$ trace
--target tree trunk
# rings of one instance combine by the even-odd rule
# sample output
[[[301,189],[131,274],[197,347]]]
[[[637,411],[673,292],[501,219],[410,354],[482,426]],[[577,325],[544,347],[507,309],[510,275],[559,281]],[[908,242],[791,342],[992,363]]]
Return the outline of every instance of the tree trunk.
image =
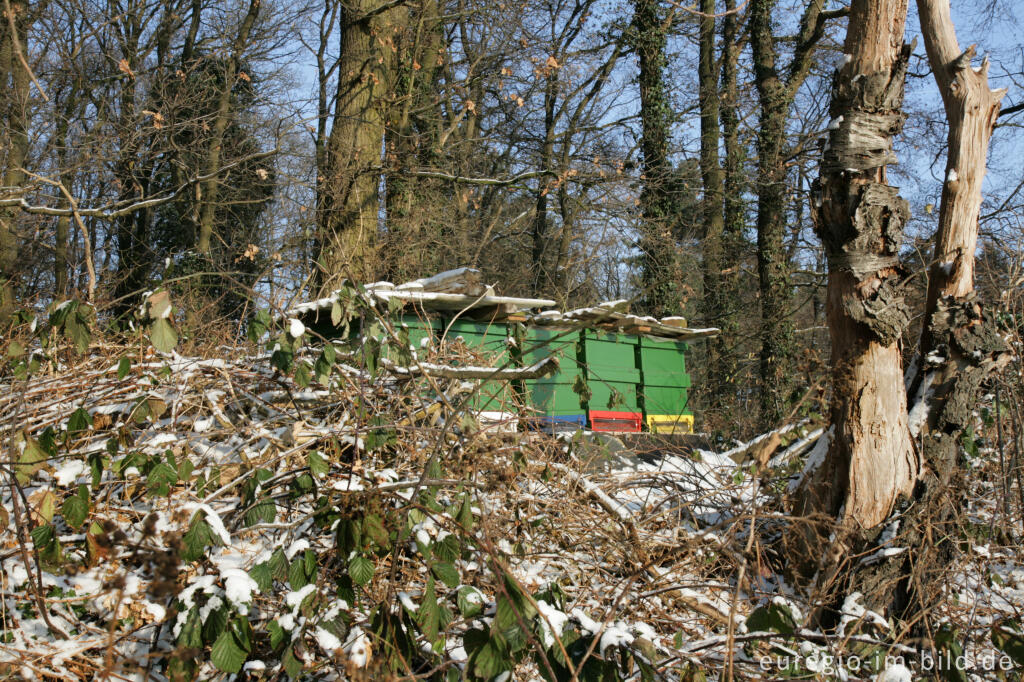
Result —
[[[785,170],[782,154],[786,134],[785,125],[790,102],[776,66],[777,57],[771,27],[771,19],[775,9],[775,0],[754,0],[751,4],[750,27],[755,79],[760,105],[760,118],[757,136],[758,165],[757,180],[757,242],[758,272],[762,322],[761,333],[762,345],[759,358],[761,422],[763,427],[773,427],[784,414],[790,391],[789,361],[792,354],[792,324],[790,318],[789,270],[784,246],[785,226]]]
[[[125,315],[134,310],[136,302],[131,298],[144,287],[150,260],[147,253],[149,245],[148,210],[123,215],[115,219],[115,240],[117,252],[117,266],[114,290],[114,308],[117,315]],[[125,73],[115,70],[111,77],[120,79],[117,127],[118,156],[113,173],[118,189],[118,199],[125,203],[146,193],[148,181],[140,151],[144,146],[136,127],[138,118],[136,80]],[[130,74],[137,72],[141,29],[136,15],[126,15],[120,26],[121,62]],[[113,5],[109,10],[115,14]]]
[[[698,76],[699,81],[700,131],[700,163],[703,188],[702,209],[704,224],[703,255],[703,297],[702,306],[705,325],[719,327],[725,311],[726,293],[723,286],[724,236],[723,173],[719,160],[720,121],[719,86],[715,65],[715,0],[701,0]],[[728,373],[723,361],[724,340],[719,337],[709,341],[708,364],[708,379],[717,386]],[[712,387],[709,407],[716,411],[720,406],[720,391]]]
[[[318,169],[324,190],[318,216],[317,252],[319,269],[318,289],[330,291],[346,276],[369,282],[378,270],[375,254],[380,206],[381,155],[385,131],[384,99],[388,91],[389,68],[392,64],[390,15],[395,9],[382,9],[386,3],[381,0],[355,0],[341,5],[341,51],[338,64],[339,83],[333,122],[323,167]]]
[[[869,608],[884,608],[897,617],[918,622],[917,629],[925,633],[929,623],[920,619],[958,552],[963,481],[959,436],[970,427],[980,387],[1012,357],[993,315],[982,309],[973,296],[973,263],[981,185],[989,139],[1003,93],[988,89],[985,64],[977,72],[969,68],[972,49],[960,55],[946,0],[919,0],[918,5],[927,51],[948,112],[950,147],[936,246],[939,268],[933,272],[917,373],[909,378],[914,403],[907,435],[884,426],[908,421],[896,400],[872,425],[862,414],[844,414],[842,400],[833,410],[836,433],[858,438],[845,447],[834,441],[823,466],[804,480],[797,511],[832,511],[842,502],[846,510],[825,562],[831,562],[823,587],[834,595],[845,582],[869,596]],[[902,276],[895,258],[906,208],[893,189],[884,185],[884,164],[892,160],[891,137],[902,125],[899,103],[909,49],[895,58],[905,6],[891,0],[868,8],[861,0],[853,4],[846,50],[882,40],[864,55],[857,51],[837,75],[833,113],[843,113],[830,136],[816,201],[821,203],[816,217],[830,263],[829,318],[840,334],[853,331],[855,344],[877,351],[907,326],[897,280]],[[896,498],[912,492],[911,503],[901,510],[899,545],[910,549],[895,559],[870,565],[854,564],[852,574],[839,579],[840,557],[874,551],[870,541]],[[889,361],[869,376],[867,385],[836,383],[835,394],[851,390],[868,397],[877,385],[905,400],[902,377],[885,378],[893,367]],[[853,198],[852,221],[842,225],[840,199]],[[920,437],[920,468],[910,438]]]
[[[660,317],[677,313],[679,308],[677,255],[672,230],[673,209],[670,190],[672,171],[668,158],[671,112],[664,81],[666,28],[657,0],[634,0],[633,38],[639,61],[639,86],[641,102],[642,151],[643,157],[643,185],[640,198],[641,214],[640,235],[642,300],[640,307],[644,313]]]
[[[539,178],[535,203],[532,230],[532,259],[533,281],[532,294],[536,296],[545,296],[549,294],[553,280],[553,273],[549,262],[550,220],[548,214],[549,193],[552,188],[552,179],[545,175]],[[558,79],[557,72],[553,70],[546,77],[544,94],[545,132],[539,163],[541,169],[551,169],[554,161],[555,127],[555,111],[558,88]]]
[[[27,23],[27,8],[24,1],[12,0],[9,4],[13,16],[3,15],[0,19],[0,87],[8,93],[4,98],[2,116],[7,139],[3,141],[7,147],[6,163],[0,176],[0,185],[7,187],[18,187],[24,184],[26,177],[23,167],[27,157],[29,146],[28,133],[29,75],[18,56],[20,50],[26,49]],[[17,209],[0,209],[0,323],[4,322],[14,307],[14,283],[18,276],[18,243],[15,230]]]
[[[734,405],[737,398],[738,345],[739,320],[741,304],[741,268],[747,245],[746,234],[746,209],[743,197],[746,181],[743,165],[746,155],[739,134],[737,67],[740,49],[738,32],[739,24],[735,0],[726,0],[722,29],[721,86],[719,101],[723,143],[725,152],[723,209],[724,223],[722,258],[722,275],[719,282],[722,292],[720,296],[721,310],[716,324],[721,330],[721,334],[711,342],[717,344],[717,367],[710,372],[715,376],[713,389],[720,407],[727,409]]]
[[[444,29],[437,0],[427,0],[417,8],[405,27],[395,66],[395,76],[400,104],[389,110],[386,134],[386,248],[382,256],[382,271],[386,279],[396,282],[405,281],[441,268],[439,254],[429,244],[443,241],[437,229],[439,222],[433,211],[422,211],[422,200],[445,191],[437,181],[413,178],[408,172],[417,166],[437,167],[434,117],[440,113],[432,100],[436,99],[438,55],[443,53]],[[475,79],[471,87],[471,100],[478,105],[481,100],[479,79]]]
[[[220,169],[225,133],[231,118],[231,94],[238,77],[242,54],[248,43],[250,34],[260,9],[261,0],[250,0],[249,8],[232,43],[230,55],[225,59],[222,88],[217,95],[217,106],[206,156],[202,171],[203,175],[214,175],[202,183],[201,187],[199,217],[199,231],[196,247],[199,253],[209,258],[220,183],[223,179],[215,175]]]
[[[789,267],[785,242],[787,166],[785,162],[786,122],[797,91],[809,74],[816,46],[823,35],[826,19],[844,12],[828,14],[822,11],[824,0],[808,0],[801,18],[793,55],[784,80],[780,75],[772,19],[777,7],[777,0],[751,0],[750,31],[755,81],[760,107],[760,117],[757,138],[758,164],[757,184],[758,206],[757,222],[759,291],[761,300],[762,344],[759,361],[761,422],[764,428],[771,428],[785,415],[791,401],[792,379],[793,332]]]
[[[71,221],[71,216],[60,216],[56,222],[56,227],[54,247],[54,271],[55,295],[59,300],[67,295],[68,277],[68,260],[67,255]],[[69,121],[72,114],[73,103],[77,94],[74,90],[68,94],[68,99],[57,118],[55,137],[58,146],[57,153],[57,163],[60,180],[69,191],[73,191],[72,186],[72,175],[67,168],[67,159],[69,142],[68,133]],[[60,205],[65,208],[70,208],[70,202],[62,195],[60,201]]]
[[[926,320],[935,312],[940,296],[962,298],[974,291],[974,256],[977,244],[979,211],[982,199],[981,187],[986,168],[987,151],[1005,89],[990,90],[987,79],[989,62],[986,57],[977,71],[970,66],[975,52],[974,44],[961,53],[950,14],[948,0],[918,0],[921,28],[928,57],[943,100],[949,125],[947,161],[939,214],[939,222],[933,260],[929,273]],[[933,348],[930,332],[926,327],[921,348],[925,354]]]
[[[910,209],[894,188],[886,184],[885,166],[895,161],[891,142],[902,126],[903,84],[911,48],[902,46],[907,0],[856,0],[852,3],[843,65],[836,73],[830,112],[833,118],[821,166],[821,176],[812,189],[816,229],[824,244],[829,266],[827,314],[832,342],[831,372],[833,385],[829,447],[823,464],[805,478],[796,510],[799,515],[822,514],[833,519],[843,510],[840,523],[850,528],[871,529],[887,517],[900,496],[910,494],[920,468],[908,426],[907,405],[899,341],[910,319],[901,292],[902,269],[897,256]]]

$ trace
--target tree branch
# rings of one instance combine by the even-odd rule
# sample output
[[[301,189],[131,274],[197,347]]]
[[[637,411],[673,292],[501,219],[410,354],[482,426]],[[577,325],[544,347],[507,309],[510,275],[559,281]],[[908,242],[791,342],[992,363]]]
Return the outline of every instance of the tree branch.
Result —
[[[504,186],[541,176],[556,176],[557,172],[553,170],[545,170],[524,172],[508,178],[477,178],[451,174],[439,171],[423,170],[412,170],[404,173],[414,177],[446,180],[458,183],[491,186]]]
[[[82,216],[110,220],[142,210],[158,206],[173,200],[190,187],[214,177],[248,162],[273,156],[281,150],[276,146],[273,150],[253,154],[221,167],[216,171],[189,179],[171,192],[163,195],[135,201],[126,205],[122,202],[104,207],[94,208],[59,208],[42,205],[32,205],[22,197],[14,197],[0,198],[0,207],[14,207],[30,214],[58,217],[75,217]],[[19,192],[21,188],[8,188],[3,189]],[[55,182],[39,178],[50,185]]]

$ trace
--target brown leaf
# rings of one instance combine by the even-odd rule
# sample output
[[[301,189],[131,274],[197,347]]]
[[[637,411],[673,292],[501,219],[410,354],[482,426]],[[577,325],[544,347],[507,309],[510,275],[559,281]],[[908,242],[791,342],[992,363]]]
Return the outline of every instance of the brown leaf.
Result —
[[[129,63],[126,58],[122,58],[118,63],[119,70],[127,75],[132,79],[134,79],[135,75],[131,68]]]
[[[51,522],[56,509],[57,498],[53,491],[47,488],[38,490],[27,498],[30,506],[30,512],[35,526]]]

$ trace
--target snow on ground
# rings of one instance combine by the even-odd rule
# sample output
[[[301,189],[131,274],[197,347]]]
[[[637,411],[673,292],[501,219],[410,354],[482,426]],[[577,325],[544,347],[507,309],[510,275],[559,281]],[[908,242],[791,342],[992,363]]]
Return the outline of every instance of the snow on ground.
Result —
[[[90,679],[107,669],[124,679],[168,679],[171,659],[187,649],[199,678],[227,677],[232,670],[275,675],[297,670],[317,679],[343,679],[359,668],[378,674],[395,660],[382,635],[406,632],[408,672],[449,667],[484,677],[479,632],[493,643],[499,628],[527,627],[520,660],[511,679],[541,679],[540,669],[562,656],[616,666],[623,679],[650,673],[661,679],[683,679],[694,668],[715,678],[731,665],[743,679],[776,679],[780,655],[801,660],[806,670],[823,670],[837,643],[823,632],[802,628],[811,606],[778,572],[786,561],[773,544],[785,519],[781,495],[798,462],[777,460],[778,469],[759,473],[727,454],[664,445],[649,453],[613,452],[595,436],[550,436],[490,430],[462,408],[467,382],[392,376],[337,362],[323,385],[301,386],[271,368],[266,357],[224,352],[222,357],[134,356],[130,371],[120,379],[118,358],[95,354],[25,381],[2,377],[0,422],[23,464],[23,477],[2,496],[3,535],[0,661],[29,678]],[[965,638],[970,670],[981,671],[994,650],[989,635],[1024,610],[1024,568],[1012,543],[975,539],[936,610]],[[758,607],[789,612],[800,628],[788,638],[748,628],[746,620]],[[980,530],[1000,517],[1001,529],[1021,526],[994,507],[991,485],[981,482],[968,510]],[[867,622],[883,633],[889,621],[850,595],[840,632],[857,638]],[[916,663],[894,663],[848,679],[910,680]],[[896,525],[875,560],[887,560],[898,541]],[[791,434],[793,444],[821,432],[810,424]],[[92,424],[70,421],[80,408]]]

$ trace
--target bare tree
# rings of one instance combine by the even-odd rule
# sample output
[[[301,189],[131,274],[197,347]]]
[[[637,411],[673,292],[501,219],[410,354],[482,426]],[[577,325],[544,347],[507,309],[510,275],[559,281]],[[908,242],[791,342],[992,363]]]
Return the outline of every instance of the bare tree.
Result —
[[[988,141],[1003,92],[988,89],[985,67],[970,69],[971,48],[962,54],[957,46],[946,0],[919,0],[925,45],[949,115],[950,145],[933,274],[938,281],[929,297],[919,365],[908,373],[912,408],[910,412],[899,342],[912,317],[903,297],[907,278],[898,253],[909,211],[907,203],[886,181],[885,166],[895,160],[891,141],[903,125],[903,84],[911,47],[902,44],[907,6],[905,0],[856,0],[852,3],[843,64],[836,73],[831,110],[834,117],[815,189],[815,221],[829,261],[828,321],[832,340],[833,399],[827,453],[821,462],[811,463],[797,496],[796,511],[836,519],[839,527],[825,553],[813,551],[823,588],[833,594],[843,589],[837,581],[854,553],[861,551],[902,500],[915,500],[902,519],[912,551],[900,559],[857,572],[862,591],[874,602],[894,608],[899,616],[908,608],[924,608],[928,590],[954,550],[949,524],[957,515],[958,466],[959,435],[969,424],[979,388],[988,375],[1010,359],[994,321],[973,297],[973,268],[981,178],[985,171]],[[821,548],[813,530],[805,534],[805,547]]]

